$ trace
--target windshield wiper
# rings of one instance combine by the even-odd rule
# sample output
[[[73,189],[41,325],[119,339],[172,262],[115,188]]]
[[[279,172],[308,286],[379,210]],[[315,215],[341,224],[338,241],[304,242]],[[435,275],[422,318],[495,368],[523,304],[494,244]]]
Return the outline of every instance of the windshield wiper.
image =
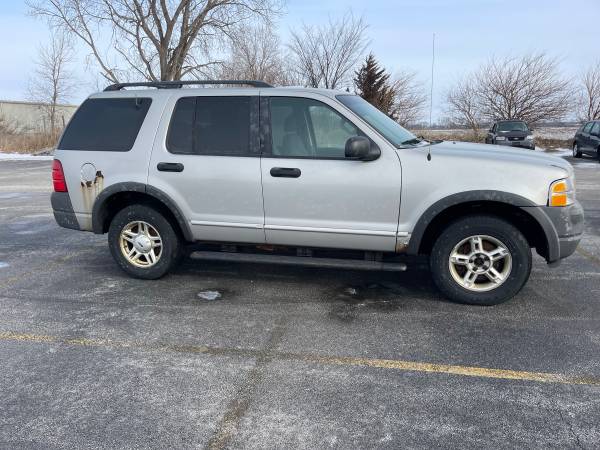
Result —
[[[417,144],[425,140],[417,137],[402,142],[401,145],[410,145]]]

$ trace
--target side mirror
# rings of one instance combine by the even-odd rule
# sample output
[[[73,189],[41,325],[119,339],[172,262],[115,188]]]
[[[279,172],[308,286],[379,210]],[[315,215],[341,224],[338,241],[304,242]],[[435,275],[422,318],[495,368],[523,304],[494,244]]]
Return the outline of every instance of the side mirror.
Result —
[[[381,154],[381,150],[367,138],[363,136],[353,136],[346,141],[345,148],[345,157],[348,159],[366,161],[371,161],[377,159]]]

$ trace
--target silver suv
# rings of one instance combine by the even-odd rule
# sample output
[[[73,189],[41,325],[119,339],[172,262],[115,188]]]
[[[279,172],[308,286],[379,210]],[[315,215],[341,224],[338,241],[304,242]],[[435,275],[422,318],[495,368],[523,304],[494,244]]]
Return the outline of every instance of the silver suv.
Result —
[[[344,92],[299,88],[273,88],[259,81],[213,82],[132,83],[113,85],[89,97],[79,108],[60,139],[53,164],[54,191],[51,201],[57,223],[64,227],[108,235],[109,248],[119,267],[136,278],[157,279],[172,269],[189,243],[196,243],[205,259],[237,258],[243,261],[277,260],[281,262],[401,271],[412,258],[404,255],[428,255],[432,276],[439,289],[452,300],[489,306],[512,298],[527,281],[531,268],[533,247],[551,266],[575,251],[583,230],[583,210],[575,199],[573,169],[564,159],[503,148],[456,142],[428,142],[418,138],[362,99]],[[207,88],[203,85],[218,83],[235,87]]]

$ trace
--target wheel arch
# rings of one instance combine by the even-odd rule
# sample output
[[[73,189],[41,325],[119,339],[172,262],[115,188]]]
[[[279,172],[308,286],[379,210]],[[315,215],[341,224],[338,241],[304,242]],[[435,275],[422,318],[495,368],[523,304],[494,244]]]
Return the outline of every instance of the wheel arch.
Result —
[[[118,211],[131,204],[145,204],[154,207],[164,214],[184,239],[189,242],[193,241],[193,236],[190,227],[183,214],[174,201],[166,194],[162,191],[152,186],[141,183],[131,182],[125,182],[123,183],[117,183],[106,188],[97,196],[92,209],[92,229],[95,234],[103,234],[107,232],[112,219]]]
[[[506,220],[518,228],[525,236],[531,247],[536,249],[537,253],[544,257],[549,262],[553,262],[559,259],[560,250],[557,232],[549,217],[534,203],[527,199],[515,194],[499,191],[468,191],[443,198],[432,205],[421,215],[414,228],[407,249],[407,254],[429,254],[435,240],[447,225],[460,217],[473,214],[489,214]]]

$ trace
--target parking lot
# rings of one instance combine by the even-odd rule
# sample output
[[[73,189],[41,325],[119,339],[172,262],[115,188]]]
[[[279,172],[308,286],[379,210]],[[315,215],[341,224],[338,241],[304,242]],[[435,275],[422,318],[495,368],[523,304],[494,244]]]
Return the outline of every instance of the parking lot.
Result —
[[[55,225],[50,206],[50,161],[0,161],[0,448],[149,447],[251,448],[508,447],[597,448],[600,442],[600,164],[590,159],[571,160],[576,167],[578,196],[586,211],[586,234],[578,252],[552,270],[536,255],[530,281],[514,300],[496,307],[474,307],[447,302],[437,293],[424,266],[414,266],[404,273],[380,273],[187,260],[175,273],[158,281],[132,280],[113,264],[104,236],[68,231]]]

